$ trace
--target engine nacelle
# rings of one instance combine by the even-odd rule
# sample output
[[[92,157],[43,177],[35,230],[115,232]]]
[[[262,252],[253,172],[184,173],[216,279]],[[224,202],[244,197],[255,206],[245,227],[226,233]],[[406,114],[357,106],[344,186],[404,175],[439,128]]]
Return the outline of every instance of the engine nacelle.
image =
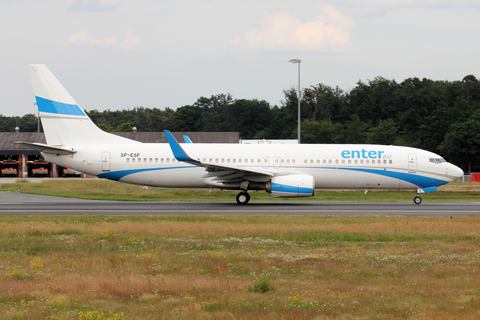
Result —
[[[315,185],[315,181],[314,177],[310,175],[298,174],[289,175],[273,177],[266,185],[266,191],[270,193],[274,197],[310,197],[314,195]]]

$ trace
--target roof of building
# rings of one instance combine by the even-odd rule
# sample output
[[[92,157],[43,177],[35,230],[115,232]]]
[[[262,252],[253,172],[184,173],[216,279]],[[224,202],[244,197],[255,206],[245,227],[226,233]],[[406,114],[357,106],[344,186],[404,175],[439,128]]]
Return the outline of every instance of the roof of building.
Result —
[[[187,135],[191,139],[193,143],[239,143],[239,132],[172,132],[175,138],[180,142],[184,142],[183,135]],[[145,143],[168,143],[164,132],[121,132],[119,133],[114,133],[114,134],[130,139],[138,141]]]
[[[37,151],[31,150],[22,145],[14,143],[20,141],[36,143],[46,143],[44,134],[41,132],[0,132],[0,155],[12,154],[16,154],[39,155]],[[188,135],[193,143],[239,143],[239,132],[175,132],[177,133],[172,133],[179,142],[184,142],[183,135]],[[168,143],[164,132],[139,132],[135,133],[131,132],[124,132],[120,133],[114,133],[114,134],[144,143]]]

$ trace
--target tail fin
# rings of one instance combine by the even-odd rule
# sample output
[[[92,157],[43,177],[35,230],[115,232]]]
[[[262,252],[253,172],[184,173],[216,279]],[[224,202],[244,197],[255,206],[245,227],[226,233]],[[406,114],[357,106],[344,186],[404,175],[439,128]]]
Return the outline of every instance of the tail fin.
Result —
[[[75,101],[48,69],[45,65],[29,65],[28,67],[33,88],[47,144],[53,146],[79,145],[92,144],[113,144],[126,143],[130,144],[139,142],[108,133],[98,128],[78,105]]]

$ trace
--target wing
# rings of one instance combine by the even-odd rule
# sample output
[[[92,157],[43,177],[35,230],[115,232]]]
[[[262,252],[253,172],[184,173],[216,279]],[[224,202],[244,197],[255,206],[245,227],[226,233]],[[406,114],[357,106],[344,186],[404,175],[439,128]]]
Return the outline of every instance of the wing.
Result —
[[[201,177],[206,179],[205,183],[212,186],[221,187],[228,187],[229,184],[237,184],[246,181],[265,182],[275,175],[272,172],[258,168],[246,168],[235,165],[204,162],[191,158],[168,130],[165,130],[166,137],[173,153],[175,158],[179,161],[185,162],[197,166],[206,168],[207,173]]]

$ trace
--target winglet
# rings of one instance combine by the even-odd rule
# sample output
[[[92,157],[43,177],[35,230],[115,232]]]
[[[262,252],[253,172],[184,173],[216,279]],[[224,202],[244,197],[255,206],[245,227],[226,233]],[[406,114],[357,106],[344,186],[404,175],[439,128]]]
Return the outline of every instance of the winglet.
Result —
[[[190,138],[186,135],[183,135],[184,141],[186,143],[193,143]]]
[[[175,156],[176,160],[186,162],[198,162],[189,157],[170,132],[169,130],[164,130],[166,136],[171,149],[174,156]]]

